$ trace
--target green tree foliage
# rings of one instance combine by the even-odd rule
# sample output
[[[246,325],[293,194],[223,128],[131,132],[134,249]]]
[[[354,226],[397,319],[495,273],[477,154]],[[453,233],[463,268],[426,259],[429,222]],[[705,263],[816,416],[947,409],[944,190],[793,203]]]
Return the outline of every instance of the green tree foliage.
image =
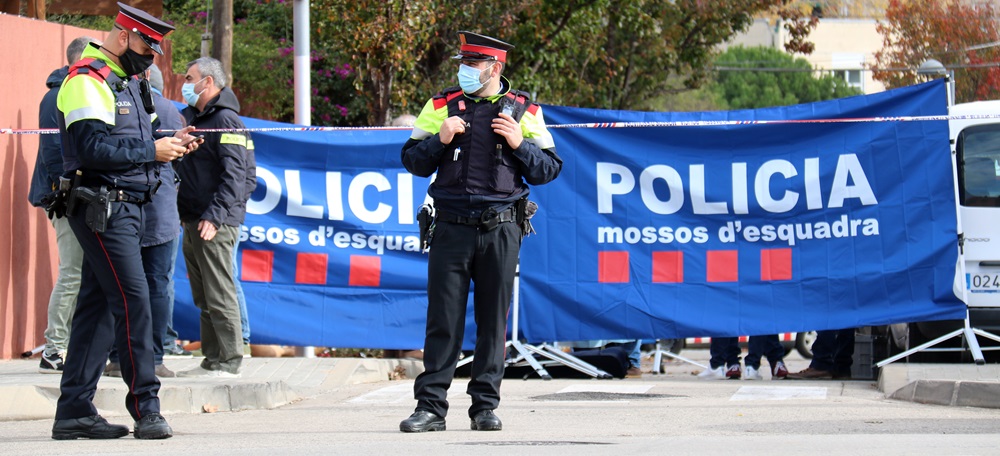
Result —
[[[457,31],[468,30],[501,38],[515,45],[505,72],[517,88],[531,93],[542,102],[575,106],[626,109],[655,109],[657,95],[682,93],[705,84],[716,47],[752,22],[754,15],[765,11],[791,18],[786,21],[806,20],[800,15],[780,12],[789,8],[783,0],[640,0],[625,2],[610,0],[513,0],[502,5],[484,0],[313,0],[311,4],[313,123],[319,125],[385,125],[394,114],[417,113],[427,99],[443,87],[455,85],[456,64],[450,59],[457,50]],[[248,115],[284,121],[292,120],[292,23],[291,0],[234,0],[234,88],[240,96]],[[175,61],[180,65],[199,56],[208,5],[197,0],[165,0],[165,9],[178,28],[174,35]],[[808,26],[789,29],[793,35],[808,33]]]
[[[504,72],[518,88],[533,93],[541,102],[586,107],[645,109],[648,97],[664,92],[689,90],[704,83],[715,46],[750,24],[755,13],[782,5],[780,0],[640,0],[625,2],[610,0],[514,0],[501,5],[483,0],[359,0],[347,3],[337,0],[315,0],[312,10],[325,12],[316,23],[318,36],[313,45],[334,48],[360,70],[357,85],[362,97],[371,98],[369,123],[383,125],[394,111],[416,112],[430,95],[443,87],[455,84],[456,65],[448,61],[457,49],[457,31],[468,30],[494,36],[516,45]]]
[[[995,45],[1000,39],[997,18],[997,3],[954,0],[891,0],[886,11],[886,21],[878,23],[877,30],[883,37],[883,48],[875,54],[873,78],[892,88],[910,85],[920,81],[920,77],[913,71],[903,71],[909,68],[915,68],[928,59],[936,59],[955,72],[957,103],[1000,98],[1000,47]]]
[[[767,47],[748,47],[736,46],[729,49],[718,57],[715,62],[718,71],[713,88],[719,97],[724,100],[729,109],[749,109],[776,106],[782,106],[826,100],[860,94],[860,91],[847,85],[843,79],[828,74],[818,77],[813,77],[813,70],[808,61],[802,58],[795,58],[783,52]]]
[[[243,115],[286,122],[294,121],[294,87],[293,82],[294,50],[292,42],[293,29],[291,0],[234,0],[233,89],[240,98]],[[310,55],[312,123],[316,125],[342,126],[366,124],[368,116],[364,98],[358,97],[354,85],[357,75],[353,66],[336,53],[322,46],[314,47]],[[197,0],[165,0],[166,18],[178,28],[170,37],[174,43],[173,70],[182,75],[186,70],[186,63],[201,56],[201,35],[207,31],[206,21],[210,19],[210,4]]]

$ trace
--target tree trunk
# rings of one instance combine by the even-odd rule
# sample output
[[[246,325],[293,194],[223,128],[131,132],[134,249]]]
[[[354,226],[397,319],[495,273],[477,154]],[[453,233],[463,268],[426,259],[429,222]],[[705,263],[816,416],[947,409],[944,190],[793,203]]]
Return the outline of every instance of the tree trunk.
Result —
[[[364,83],[367,91],[373,95],[370,99],[369,125],[373,126],[383,126],[388,124],[390,107],[392,86],[394,71],[390,64],[386,64],[379,67],[372,68],[369,72],[369,76]]]
[[[213,0],[212,22],[212,57],[217,59],[221,62],[227,77],[228,83],[226,84],[232,86],[232,57],[233,35],[233,0]]]

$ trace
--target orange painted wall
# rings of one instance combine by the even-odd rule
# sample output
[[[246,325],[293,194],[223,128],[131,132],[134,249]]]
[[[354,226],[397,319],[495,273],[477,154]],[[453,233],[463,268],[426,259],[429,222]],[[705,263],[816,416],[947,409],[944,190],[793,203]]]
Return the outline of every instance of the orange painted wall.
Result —
[[[57,273],[58,255],[53,228],[42,210],[31,206],[27,197],[37,155],[38,135],[16,135],[0,133],[0,276],[0,359],[10,359],[44,343],[48,300]],[[0,95],[0,129],[38,129],[38,104],[47,90],[45,80],[52,71],[66,65],[65,48],[74,39],[84,35],[104,39],[107,32],[81,29],[17,16],[0,14]],[[156,62],[164,72],[168,95],[178,99],[181,78],[169,74],[169,60],[158,56]]]

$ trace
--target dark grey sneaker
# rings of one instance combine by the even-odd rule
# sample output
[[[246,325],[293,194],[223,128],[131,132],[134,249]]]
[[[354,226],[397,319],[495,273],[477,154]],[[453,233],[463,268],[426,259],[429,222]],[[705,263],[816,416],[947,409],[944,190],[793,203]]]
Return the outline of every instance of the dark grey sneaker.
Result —
[[[163,417],[157,413],[153,413],[142,417],[140,420],[135,422],[134,429],[134,437],[137,439],[164,439],[172,437],[172,430]]]
[[[55,420],[52,431],[52,438],[58,440],[73,440],[78,438],[101,439],[113,439],[123,437],[129,433],[127,426],[110,424],[104,418],[99,415],[94,416],[72,419]]]
[[[492,410],[484,410],[475,414],[471,421],[471,430],[488,431],[497,431],[502,430],[502,421],[496,416]]]
[[[190,358],[193,356],[191,351],[185,350],[180,344],[176,343],[164,347],[164,358]]]
[[[106,366],[103,372],[103,376],[114,377],[121,378],[122,376],[120,363],[109,362]]]
[[[64,363],[64,358],[60,352],[52,353],[43,352],[40,360],[39,373],[48,374],[62,374]]]
[[[436,431],[442,431],[446,430],[446,424],[445,419],[425,410],[417,410],[409,417],[400,423],[400,431],[410,433]]]

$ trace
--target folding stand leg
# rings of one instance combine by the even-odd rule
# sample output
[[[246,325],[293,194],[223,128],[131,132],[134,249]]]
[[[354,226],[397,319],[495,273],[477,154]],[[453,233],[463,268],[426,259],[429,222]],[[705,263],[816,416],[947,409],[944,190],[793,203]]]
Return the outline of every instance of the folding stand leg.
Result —
[[[583,373],[601,379],[609,379],[614,377],[610,374],[576,357],[566,353],[555,347],[543,343],[542,345],[537,347],[531,346],[527,346],[530,350],[555,362],[559,363]]]
[[[505,368],[523,361],[533,368],[542,380],[550,380],[553,378],[542,365],[532,354],[532,350],[538,350],[537,348],[524,344],[516,340],[506,342],[505,348],[513,348],[517,355],[509,358],[505,363]],[[460,367],[473,361],[474,356],[470,356],[458,362],[457,367]]]
[[[704,369],[708,369],[708,366],[706,366],[690,359],[668,351],[661,349],[659,341],[657,342],[653,357],[654,368],[653,372],[658,374],[665,373],[662,367],[662,357],[663,355],[700,367]]]
[[[553,378],[538,361],[529,352],[529,347],[516,340],[514,340],[507,343],[511,346],[520,354],[519,358],[523,358],[536,372],[544,380],[550,380]],[[512,359],[512,363],[517,361]]]
[[[977,334],[995,341],[1000,342],[1000,337],[977,328],[971,328],[968,317],[964,320],[964,327],[953,331],[947,334],[876,363],[876,367],[882,367],[887,364],[921,351],[961,351],[964,349],[958,348],[950,348],[932,349],[931,347],[949,339],[960,336],[964,338],[967,344],[967,348],[972,354],[974,361],[977,365],[985,365],[985,360],[981,348],[976,337]]]

